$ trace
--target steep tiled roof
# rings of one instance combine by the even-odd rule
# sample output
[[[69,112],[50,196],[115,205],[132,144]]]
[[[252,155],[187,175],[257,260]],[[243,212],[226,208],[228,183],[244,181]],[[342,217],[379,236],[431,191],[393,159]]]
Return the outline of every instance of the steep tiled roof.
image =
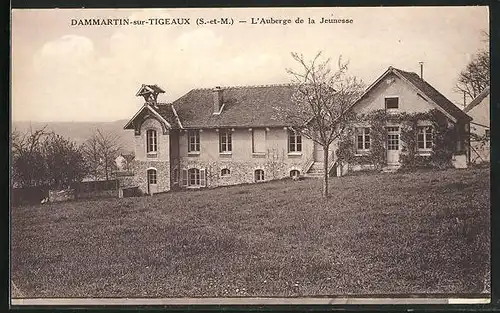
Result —
[[[484,98],[490,93],[490,87],[488,86],[474,99],[465,107],[464,112],[468,112],[480,103],[481,103]]]
[[[458,120],[467,120],[469,121],[473,119],[459,108],[433,87],[428,83],[425,80],[421,79],[419,75],[413,72],[409,72],[394,68],[392,69],[401,75],[409,81],[416,87],[420,90],[429,98],[438,105]]]
[[[158,103],[157,105],[152,107],[155,111],[159,113],[168,123],[176,128],[179,127],[178,123],[172,109],[171,108],[171,104],[167,103]]]
[[[229,87],[223,88],[223,97],[224,107],[220,114],[213,114],[213,93],[212,89],[196,89],[192,90],[172,103],[182,123],[185,128],[196,128],[235,127],[253,127],[282,126],[289,125],[284,120],[277,117],[277,107],[287,107],[292,105],[292,96],[295,90],[293,85],[268,85],[264,86]]]

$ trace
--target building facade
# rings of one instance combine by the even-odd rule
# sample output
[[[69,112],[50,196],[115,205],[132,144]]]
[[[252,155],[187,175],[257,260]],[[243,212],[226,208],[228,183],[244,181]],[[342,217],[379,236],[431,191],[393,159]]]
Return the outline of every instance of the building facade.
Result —
[[[156,102],[157,96],[165,91],[155,85],[143,85],[136,95],[145,98],[145,103],[124,128],[134,130],[135,140],[135,158],[133,167],[137,187],[148,194],[183,188],[187,189],[262,182],[277,179],[307,175],[314,176],[321,172],[326,161],[328,170],[341,175],[346,168],[337,164],[336,150],[339,142],[332,143],[327,160],[325,160],[322,146],[294,131],[292,124],[275,113],[281,108],[292,106],[292,97],[297,88],[293,85],[276,85],[217,88],[209,89],[194,89],[169,105]],[[378,78],[351,107],[358,115],[381,109],[387,112],[425,112],[438,109],[449,121],[450,127],[464,130],[456,149],[457,154],[467,158],[465,150],[459,146],[465,144],[470,118],[416,74],[403,71],[391,67]],[[398,166],[403,144],[400,124],[388,122],[385,142],[387,166]],[[353,139],[357,154],[370,153],[370,125],[355,125],[357,130]],[[432,129],[422,120],[422,134],[419,133],[419,153],[429,153]],[[347,167],[351,170],[363,169],[363,165],[355,162]]]

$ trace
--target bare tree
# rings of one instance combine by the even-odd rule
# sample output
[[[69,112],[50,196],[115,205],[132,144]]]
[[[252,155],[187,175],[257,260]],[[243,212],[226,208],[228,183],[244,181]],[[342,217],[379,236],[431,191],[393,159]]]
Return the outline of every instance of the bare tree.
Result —
[[[45,184],[47,175],[42,148],[44,139],[49,134],[46,130],[46,125],[42,129],[34,130],[30,127],[29,131],[22,133],[16,130],[13,131],[11,144],[12,146],[12,175],[14,183],[22,187],[27,187],[40,186]]]
[[[118,136],[109,134],[104,134],[101,130],[97,129],[95,133],[84,143],[84,154],[90,169],[90,173],[94,176],[95,179],[102,177],[109,180],[111,174],[116,165],[115,163],[115,159],[121,149]]]
[[[350,121],[352,121],[354,114],[350,109],[355,100],[359,98],[364,89],[364,83],[354,76],[348,75],[348,62],[343,62],[342,57],[338,58],[338,68],[334,72],[330,68],[330,59],[321,62],[321,51],[310,61],[306,61],[303,55],[292,52],[292,57],[300,66],[300,70],[287,69],[297,86],[293,98],[293,106],[284,109],[278,108],[283,118],[292,124],[292,130],[298,132],[322,146],[324,155],[323,180],[323,186],[322,193],[324,197],[328,197],[328,162],[330,145],[343,134]]]
[[[467,96],[471,100],[477,97],[484,89],[490,85],[490,54],[488,49],[481,49],[475,54],[467,65],[465,69],[460,72],[455,89],[458,93],[464,94],[464,99],[465,101]],[[483,38],[482,41],[489,44],[489,33],[482,30],[481,34]]]
[[[466,67],[459,75],[458,81],[456,85],[456,90],[461,93],[465,93],[465,95],[471,99],[476,98],[490,83],[490,57],[489,52],[485,50],[482,50],[477,53],[467,65]]]

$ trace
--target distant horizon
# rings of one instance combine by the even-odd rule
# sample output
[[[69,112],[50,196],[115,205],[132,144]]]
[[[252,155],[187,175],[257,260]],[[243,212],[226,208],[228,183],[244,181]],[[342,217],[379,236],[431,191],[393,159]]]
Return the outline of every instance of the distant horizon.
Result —
[[[11,120],[12,123],[116,123],[122,121],[127,121],[130,119],[128,118],[122,118],[124,119],[119,119],[111,121],[99,120],[83,120],[79,121],[69,120]]]

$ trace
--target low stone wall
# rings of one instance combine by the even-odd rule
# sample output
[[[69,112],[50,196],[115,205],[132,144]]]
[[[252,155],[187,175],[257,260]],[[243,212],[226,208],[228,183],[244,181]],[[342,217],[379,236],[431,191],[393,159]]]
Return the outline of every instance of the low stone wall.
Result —
[[[59,202],[71,200],[75,199],[75,193],[74,189],[65,189],[63,190],[49,190],[49,201],[52,202]]]
[[[75,196],[80,199],[97,198],[103,198],[118,197],[119,193],[117,189],[113,190],[105,190],[89,192],[79,193]]]

